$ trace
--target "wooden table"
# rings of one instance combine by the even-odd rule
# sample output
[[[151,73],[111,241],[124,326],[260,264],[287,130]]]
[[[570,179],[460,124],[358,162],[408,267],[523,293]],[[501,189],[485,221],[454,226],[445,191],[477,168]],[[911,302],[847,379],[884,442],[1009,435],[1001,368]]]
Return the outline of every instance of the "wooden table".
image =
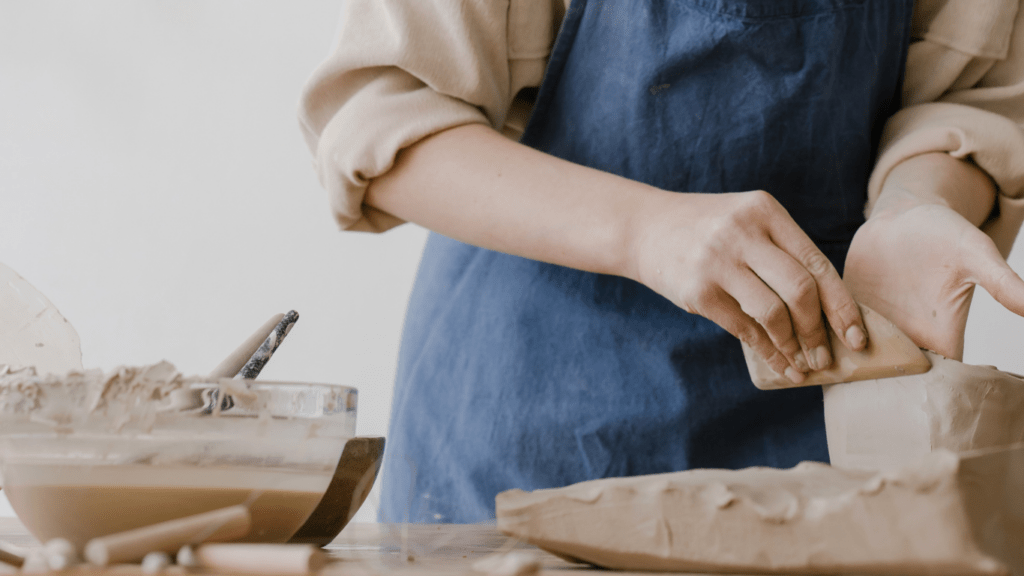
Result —
[[[325,575],[364,576],[437,576],[449,574],[487,576],[473,569],[473,564],[483,558],[498,553],[514,550],[532,555],[541,562],[543,572],[566,576],[568,571],[578,576],[593,572],[593,576],[607,576],[607,571],[594,570],[587,566],[569,563],[536,548],[507,538],[490,525],[364,524],[349,525],[327,548],[332,561],[321,573]],[[0,540],[25,548],[39,547],[40,543],[31,536],[17,518],[0,518]],[[141,574],[140,570],[125,566],[104,569],[81,567],[71,571],[77,574]]]

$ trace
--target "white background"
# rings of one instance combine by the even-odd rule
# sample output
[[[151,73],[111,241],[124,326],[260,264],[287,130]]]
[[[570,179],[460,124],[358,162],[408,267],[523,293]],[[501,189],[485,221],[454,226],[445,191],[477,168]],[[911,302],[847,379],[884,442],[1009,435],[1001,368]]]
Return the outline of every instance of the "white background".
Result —
[[[272,314],[295,308],[302,317],[260,378],[346,384],[360,389],[358,433],[385,436],[402,318],[425,234],[411,225],[379,236],[337,232],[298,130],[295,111],[302,83],[329,50],[340,0],[291,2],[195,1],[134,2],[105,0],[89,2],[0,2],[0,258],[50,298],[80,333],[85,366],[104,368],[169,359],[187,374],[206,373]],[[999,309],[986,294],[978,293],[968,332],[967,361],[1024,373],[1024,322]],[[373,520],[376,502],[373,496],[357,519]],[[1024,269],[1023,249],[1010,259],[1016,270]]]

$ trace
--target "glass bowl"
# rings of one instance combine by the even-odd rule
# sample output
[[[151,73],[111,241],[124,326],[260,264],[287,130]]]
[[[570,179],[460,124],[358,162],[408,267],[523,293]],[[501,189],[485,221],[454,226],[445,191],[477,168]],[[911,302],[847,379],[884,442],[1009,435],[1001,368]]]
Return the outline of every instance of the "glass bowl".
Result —
[[[0,387],[0,473],[3,489],[23,524],[42,542],[61,536],[81,546],[91,538],[237,504],[249,506],[253,527],[246,541],[286,542],[316,507],[332,479],[344,446],[355,433],[357,390],[341,385],[193,378],[151,392],[144,384],[137,390],[99,400],[94,386],[63,385],[50,376],[50,386]],[[114,384],[121,385],[132,378],[120,378]]]

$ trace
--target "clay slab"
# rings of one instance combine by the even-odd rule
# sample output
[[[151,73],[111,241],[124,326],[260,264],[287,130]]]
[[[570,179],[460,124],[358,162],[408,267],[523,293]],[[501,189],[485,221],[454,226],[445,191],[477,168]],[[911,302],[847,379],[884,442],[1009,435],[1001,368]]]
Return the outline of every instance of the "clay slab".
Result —
[[[968,365],[928,352],[927,356],[933,367],[924,374],[840,384],[824,388],[825,417],[831,463],[835,466],[873,470],[896,469],[917,458],[934,450],[943,449],[958,453],[1010,445],[1024,441],[1024,378],[986,366]]]
[[[842,469],[808,462],[791,469],[695,470],[668,474],[596,480],[557,489],[503,492],[496,497],[498,530],[559,555],[611,569],[687,572],[802,574],[943,575],[1024,574],[1024,446],[965,456],[938,451],[899,471],[874,472]]]

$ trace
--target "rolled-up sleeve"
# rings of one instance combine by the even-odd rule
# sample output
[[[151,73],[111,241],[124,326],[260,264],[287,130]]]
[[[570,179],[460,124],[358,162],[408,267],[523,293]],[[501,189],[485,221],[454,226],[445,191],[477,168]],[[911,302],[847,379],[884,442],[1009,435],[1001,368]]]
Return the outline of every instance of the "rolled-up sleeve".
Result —
[[[330,56],[317,68],[305,87],[300,106],[300,123],[322,186],[326,189],[334,216],[342,229],[381,232],[402,222],[395,217],[362,204],[368,182],[391,169],[397,152],[427,136],[462,124],[481,123],[501,128],[512,99],[507,38],[509,0],[345,0],[337,35]]]
[[[922,153],[941,152],[972,161],[989,175],[998,187],[997,207],[992,217],[983,227],[1004,255],[1008,255],[1024,217],[1024,10],[1019,10],[1019,0],[918,0],[915,7],[913,41],[909,49],[902,109],[888,120],[882,135],[878,160],[869,184],[869,213],[887,175],[900,162]]]

